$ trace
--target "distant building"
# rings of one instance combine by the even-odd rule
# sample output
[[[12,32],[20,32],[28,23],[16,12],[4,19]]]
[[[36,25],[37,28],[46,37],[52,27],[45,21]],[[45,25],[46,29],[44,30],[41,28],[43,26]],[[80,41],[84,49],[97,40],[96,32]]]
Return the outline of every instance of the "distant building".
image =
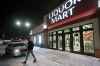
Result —
[[[36,46],[45,47],[46,49],[47,45],[46,47],[47,43],[47,40],[48,42],[47,37],[48,36],[47,29],[47,25],[45,17],[46,19],[46,15],[43,20],[45,21],[41,22],[43,23],[37,26],[37,27],[32,30],[33,37],[32,37],[34,41],[34,43]]]

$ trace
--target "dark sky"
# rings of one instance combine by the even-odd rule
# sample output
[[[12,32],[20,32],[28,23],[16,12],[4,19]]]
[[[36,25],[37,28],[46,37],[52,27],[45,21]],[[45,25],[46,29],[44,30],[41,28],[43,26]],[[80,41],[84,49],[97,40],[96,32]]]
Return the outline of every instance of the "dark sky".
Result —
[[[33,25],[34,23],[34,27],[35,26],[41,23],[42,20],[41,20],[43,16],[44,15],[48,13],[53,9],[57,7],[58,5],[64,1],[65,0],[0,0],[0,32],[9,32],[14,30],[14,22],[17,20],[22,20],[23,22],[27,20],[28,21],[30,21]]]

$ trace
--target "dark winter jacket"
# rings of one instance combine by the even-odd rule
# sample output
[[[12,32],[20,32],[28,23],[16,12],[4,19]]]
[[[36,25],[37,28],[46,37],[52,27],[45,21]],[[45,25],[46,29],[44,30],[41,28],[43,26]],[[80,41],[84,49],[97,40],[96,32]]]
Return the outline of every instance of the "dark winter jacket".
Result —
[[[34,46],[33,42],[31,41],[29,41],[28,44],[28,50],[32,50]]]

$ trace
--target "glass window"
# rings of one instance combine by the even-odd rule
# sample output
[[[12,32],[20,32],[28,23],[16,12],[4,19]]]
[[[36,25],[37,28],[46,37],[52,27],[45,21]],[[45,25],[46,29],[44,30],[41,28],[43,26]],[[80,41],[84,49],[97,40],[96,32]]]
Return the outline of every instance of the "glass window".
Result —
[[[70,29],[66,29],[65,28],[64,33],[70,32]]]
[[[84,48],[84,52],[87,53],[94,53],[93,38],[93,31],[92,30],[90,31],[84,31],[83,34],[83,38]]]
[[[62,31],[58,31],[58,34],[62,34]]]
[[[39,44],[43,43],[42,42],[42,38],[41,35],[38,35],[39,40]]]
[[[79,32],[75,32],[74,34],[73,32],[73,50],[79,52],[80,52],[80,33]]]
[[[53,32],[53,34],[56,34],[56,32]]]
[[[71,30],[74,31],[79,31],[81,29],[79,27],[75,27]]]
[[[86,24],[88,25],[83,25],[83,27],[81,28],[85,29],[89,29],[93,28],[93,24]]]
[[[54,33],[53,38],[53,48],[56,48],[56,35]]]
[[[48,39],[48,43],[50,48],[52,48],[52,36],[49,36]]]
[[[70,51],[70,34],[65,34],[65,49],[66,51]]]
[[[34,36],[34,44],[36,44],[36,36]]]

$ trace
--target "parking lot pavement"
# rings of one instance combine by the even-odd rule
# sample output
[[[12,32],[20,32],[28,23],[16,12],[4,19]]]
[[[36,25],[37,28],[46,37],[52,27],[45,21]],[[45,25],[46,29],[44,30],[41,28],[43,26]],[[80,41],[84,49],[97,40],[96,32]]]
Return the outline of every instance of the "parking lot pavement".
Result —
[[[89,56],[76,54],[62,51],[47,49],[43,48],[35,47],[33,51],[35,54],[37,58],[37,62],[35,63],[33,63],[33,60],[31,55],[29,58],[27,64],[22,64],[22,63],[25,58],[24,57],[12,58],[7,60],[1,61],[0,62],[0,66],[100,66],[100,60],[97,58]]]

